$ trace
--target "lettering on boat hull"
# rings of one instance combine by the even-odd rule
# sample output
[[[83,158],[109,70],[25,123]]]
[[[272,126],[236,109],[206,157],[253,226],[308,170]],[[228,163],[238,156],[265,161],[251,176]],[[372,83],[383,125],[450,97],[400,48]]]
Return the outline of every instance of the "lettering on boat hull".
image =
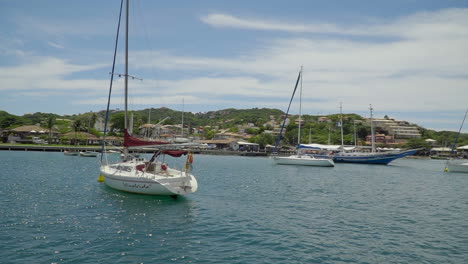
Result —
[[[143,189],[147,189],[151,187],[151,185],[144,183],[140,184],[136,183],[131,183],[123,182],[123,186],[127,188]]]

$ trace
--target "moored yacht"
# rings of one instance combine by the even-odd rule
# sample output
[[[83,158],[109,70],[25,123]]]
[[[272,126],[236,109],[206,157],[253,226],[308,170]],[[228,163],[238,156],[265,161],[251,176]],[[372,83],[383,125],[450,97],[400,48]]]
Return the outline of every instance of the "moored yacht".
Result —
[[[131,136],[129,131],[128,104],[128,28],[129,0],[126,1],[125,70],[123,75],[125,79],[124,141],[123,155],[122,160],[115,163],[109,162],[105,149],[106,146],[105,139],[108,121],[110,100],[114,73],[115,59],[114,54],[114,64],[112,69],[104,133],[104,137],[101,154],[101,158],[100,175],[97,181],[102,181],[110,187],[118,190],[135,193],[155,195],[168,195],[172,196],[183,195],[195,192],[198,188],[198,184],[195,178],[190,172],[193,159],[192,154],[186,151],[170,150],[171,146],[167,142],[151,141],[147,141]],[[144,148],[156,148],[151,160],[135,157],[129,154],[130,149]],[[166,155],[176,157],[187,156],[184,169],[179,170],[170,167],[165,160]],[[119,20],[119,29],[120,27],[120,18]]]

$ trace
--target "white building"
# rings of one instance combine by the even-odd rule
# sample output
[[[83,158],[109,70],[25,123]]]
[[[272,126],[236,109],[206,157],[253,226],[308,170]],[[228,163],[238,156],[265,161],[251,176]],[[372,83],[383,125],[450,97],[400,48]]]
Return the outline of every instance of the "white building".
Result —
[[[395,139],[404,139],[417,138],[421,138],[421,135],[417,126],[410,123],[406,121],[399,121],[394,119],[390,119],[384,118],[386,119],[373,119],[373,123],[375,127],[380,127],[388,131],[389,135],[393,135]],[[369,124],[371,119],[368,119]]]

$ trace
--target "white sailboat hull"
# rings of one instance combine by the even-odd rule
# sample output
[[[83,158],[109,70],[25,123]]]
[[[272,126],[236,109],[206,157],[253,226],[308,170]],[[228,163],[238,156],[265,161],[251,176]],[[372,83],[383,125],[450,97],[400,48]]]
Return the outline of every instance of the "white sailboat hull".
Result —
[[[273,159],[276,164],[285,165],[295,165],[312,166],[333,167],[334,163],[332,159],[320,158],[316,158],[311,156],[303,155],[300,156],[296,155],[291,155],[293,156],[283,157],[273,157]]]
[[[447,165],[449,172],[459,172],[468,173],[468,162],[463,162],[459,163],[451,161],[449,161]]]
[[[136,165],[140,165],[130,162],[120,164],[108,165],[101,166],[101,174],[104,178],[104,183],[111,188],[127,192],[154,195],[184,195],[195,192],[198,188],[198,184],[194,176],[185,172],[169,168],[163,171],[163,170],[148,172],[141,171],[136,169]]]

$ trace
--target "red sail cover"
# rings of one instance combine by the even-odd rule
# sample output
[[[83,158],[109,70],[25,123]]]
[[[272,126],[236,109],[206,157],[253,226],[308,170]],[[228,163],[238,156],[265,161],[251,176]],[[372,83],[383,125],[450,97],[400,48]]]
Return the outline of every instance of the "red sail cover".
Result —
[[[185,155],[189,152],[187,151],[185,151],[171,150],[165,150],[161,153],[169,155],[173,157],[182,157],[180,156]]]
[[[124,132],[124,147],[135,147],[140,146],[157,145],[168,144],[168,142],[158,141],[147,141],[133,137],[128,133],[127,129],[125,129]]]

